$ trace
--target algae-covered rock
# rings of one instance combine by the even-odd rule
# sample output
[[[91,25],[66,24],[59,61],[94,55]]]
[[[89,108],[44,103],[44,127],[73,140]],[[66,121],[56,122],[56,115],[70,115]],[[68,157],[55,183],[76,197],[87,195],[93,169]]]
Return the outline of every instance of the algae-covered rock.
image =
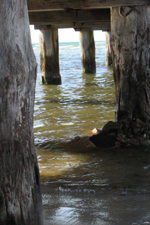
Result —
[[[64,148],[68,151],[73,152],[71,151],[76,152],[81,152],[86,151],[89,149],[87,148],[92,148],[96,146],[90,141],[88,137],[80,137],[78,136],[76,137],[75,138],[64,145]]]
[[[102,129],[104,132],[108,132],[108,133],[113,131],[120,130],[122,127],[122,123],[119,121],[116,122],[110,121],[107,123],[106,123]]]
[[[146,145],[150,145],[150,131],[147,126],[144,122],[137,118],[135,118],[131,121],[124,119],[116,122],[110,121],[104,125],[101,132],[100,132],[96,135],[94,135],[88,139],[97,146],[100,147],[112,147],[117,146],[115,147],[121,146],[125,146],[123,145],[130,146],[135,146]]]
[[[121,135],[119,134],[117,138],[118,141],[122,143],[126,143],[127,139],[125,135]]]
[[[88,137],[82,137],[76,136],[73,140],[69,142],[64,146],[66,150],[71,151],[85,152],[89,150],[89,149],[92,150],[96,145],[96,147],[105,148],[115,148],[123,146],[146,146],[150,145],[150,131],[144,122],[137,118],[130,121],[129,121],[125,119],[115,122],[111,121],[105,124],[101,131],[95,128],[92,133],[97,133],[92,136]]]
[[[140,144],[143,146],[150,146],[150,140],[149,140],[142,138],[140,140]]]
[[[115,147],[116,145],[116,135],[110,135],[103,131],[102,131],[97,134],[90,137],[89,139],[95,146],[100,147]]]
[[[138,139],[134,138],[130,139],[128,139],[127,143],[128,143],[135,146],[140,146],[140,143]]]

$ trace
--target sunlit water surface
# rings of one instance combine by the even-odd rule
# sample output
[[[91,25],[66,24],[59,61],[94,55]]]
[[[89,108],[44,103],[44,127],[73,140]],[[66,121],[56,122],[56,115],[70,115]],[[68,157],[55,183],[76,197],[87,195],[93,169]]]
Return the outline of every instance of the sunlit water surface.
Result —
[[[62,85],[57,86],[49,85],[40,85],[39,50],[39,46],[35,44],[33,47],[38,64],[38,74],[37,78],[35,102],[34,122],[35,144],[37,151],[41,177],[43,200],[43,204],[45,225],[82,224],[90,225],[135,224],[150,224],[150,203],[149,199],[150,173],[149,147],[142,149],[134,149],[130,148],[126,149],[108,150],[101,150],[96,148],[84,153],[69,152],[64,149],[64,143],[72,139],[76,136],[83,136],[90,135],[90,131],[94,128],[101,128],[107,121],[115,119],[115,98],[113,77],[111,68],[105,67],[105,42],[96,42],[96,60],[97,70],[96,74],[81,74],[81,64],[79,47],[79,43],[61,43],[59,48],[60,60],[60,72],[62,79]]]

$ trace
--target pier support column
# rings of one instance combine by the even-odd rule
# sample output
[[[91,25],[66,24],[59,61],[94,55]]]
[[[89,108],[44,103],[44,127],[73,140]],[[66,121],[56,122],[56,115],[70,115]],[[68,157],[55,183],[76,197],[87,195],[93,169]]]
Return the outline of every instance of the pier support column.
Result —
[[[0,19],[1,23],[0,36],[1,43],[0,48],[1,55],[0,60],[0,139],[0,225],[43,225],[42,212],[42,206],[40,186],[39,172],[35,147],[34,144],[33,119],[34,107],[34,101],[36,78],[36,62],[31,43],[27,5],[26,1],[22,0],[14,0],[12,1],[0,0]]]
[[[112,20],[111,25],[113,59],[114,77],[115,84],[116,90],[116,97],[117,107],[116,118],[117,120],[126,119],[131,120],[135,118],[138,118],[145,122],[150,127],[150,6],[138,6],[136,7],[116,7],[112,8]]]
[[[81,59],[82,69],[82,73],[92,73],[92,74],[96,72],[95,54],[95,45],[94,40],[93,31],[80,31],[79,33],[80,49]]]
[[[111,42],[111,32],[107,32],[105,33],[106,39],[106,58],[105,65],[108,66],[112,66],[112,57]]]
[[[58,37],[58,29],[48,29],[46,30],[40,30],[39,33],[40,54],[41,72],[41,83],[44,84],[53,84],[57,85],[61,84],[61,77],[59,71],[59,56]]]

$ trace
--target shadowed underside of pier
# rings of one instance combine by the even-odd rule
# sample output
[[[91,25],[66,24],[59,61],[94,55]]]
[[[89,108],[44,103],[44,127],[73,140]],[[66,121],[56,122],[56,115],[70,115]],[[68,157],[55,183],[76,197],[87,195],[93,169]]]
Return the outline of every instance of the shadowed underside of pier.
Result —
[[[36,25],[36,29],[40,29],[43,24],[46,28],[47,24],[50,28],[73,28],[77,30],[83,29],[92,30],[103,30],[105,31],[110,30],[110,9],[86,9],[88,10],[82,9],[84,10],[78,9],[65,9],[67,10],[55,11],[51,11],[33,12],[29,12],[30,25],[31,24],[32,24]]]
[[[149,0],[132,0],[134,1],[126,0],[107,0],[109,1],[103,0],[99,1],[95,0],[82,0],[78,1],[72,0],[69,1],[65,0],[35,0],[27,0],[28,4],[29,17],[30,23],[36,25],[36,29],[41,29],[41,26],[45,25],[45,29],[47,29],[47,24],[51,29],[62,28],[73,28],[77,30],[97,30],[110,31],[110,7],[126,6],[130,6],[149,5]]]
[[[77,9],[92,8],[100,8],[107,7],[124,6],[129,6],[138,5],[136,6],[143,5],[150,5],[149,0],[109,0],[99,0],[101,1],[93,0],[77,0],[79,1],[73,0],[51,0],[28,0],[28,8],[30,12],[37,11],[42,11],[47,10],[45,11],[52,10],[61,10],[69,8]]]

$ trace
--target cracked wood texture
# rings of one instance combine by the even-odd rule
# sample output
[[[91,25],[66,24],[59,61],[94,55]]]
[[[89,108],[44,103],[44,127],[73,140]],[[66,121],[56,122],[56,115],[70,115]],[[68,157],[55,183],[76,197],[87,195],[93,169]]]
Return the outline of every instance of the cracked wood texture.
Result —
[[[117,109],[116,118],[117,120],[124,119],[133,120],[131,119],[138,118],[144,121],[150,128],[150,6],[139,6],[137,7],[130,7],[112,8],[112,20],[111,24],[112,44],[113,60],[114,76],[116,91],[116,95]]]
[[[98,8],[105,7],[120,6],[145,5],[149,5],[150,4],[149,0],[109,0],[27,0],[28,6],[29,11],[40,11],[44,10],[63,9],[74,9],[93,8]]]
[[[95,47],[94,36],[93,31],[80,31],[79,34],[80,50],[81,59],[82,73],[88,73],[95,74],[96,72],[95,54]]]
[[[39,36],[40,54],[40,59],[41,77],[41,83],[44,84],[51,84],[60,85],[61,83],[61,78],[59,70],[59,55],[58,36],[58,29],[48,29],[46,30],[40,30],[39,32]]]
[[[40,188],[39,173],[36,154],[34,145],[33,122],[34,96],[35,92],[36,72],[36,63],[31,44],[29,26],[28,14],[26,0],[1,0],[0,7],[0,19],[1,23],[0,38],[1,43],[0,48],[1,55],[0,60],[0,122],[0,225],[42,225],[42,209]]]

